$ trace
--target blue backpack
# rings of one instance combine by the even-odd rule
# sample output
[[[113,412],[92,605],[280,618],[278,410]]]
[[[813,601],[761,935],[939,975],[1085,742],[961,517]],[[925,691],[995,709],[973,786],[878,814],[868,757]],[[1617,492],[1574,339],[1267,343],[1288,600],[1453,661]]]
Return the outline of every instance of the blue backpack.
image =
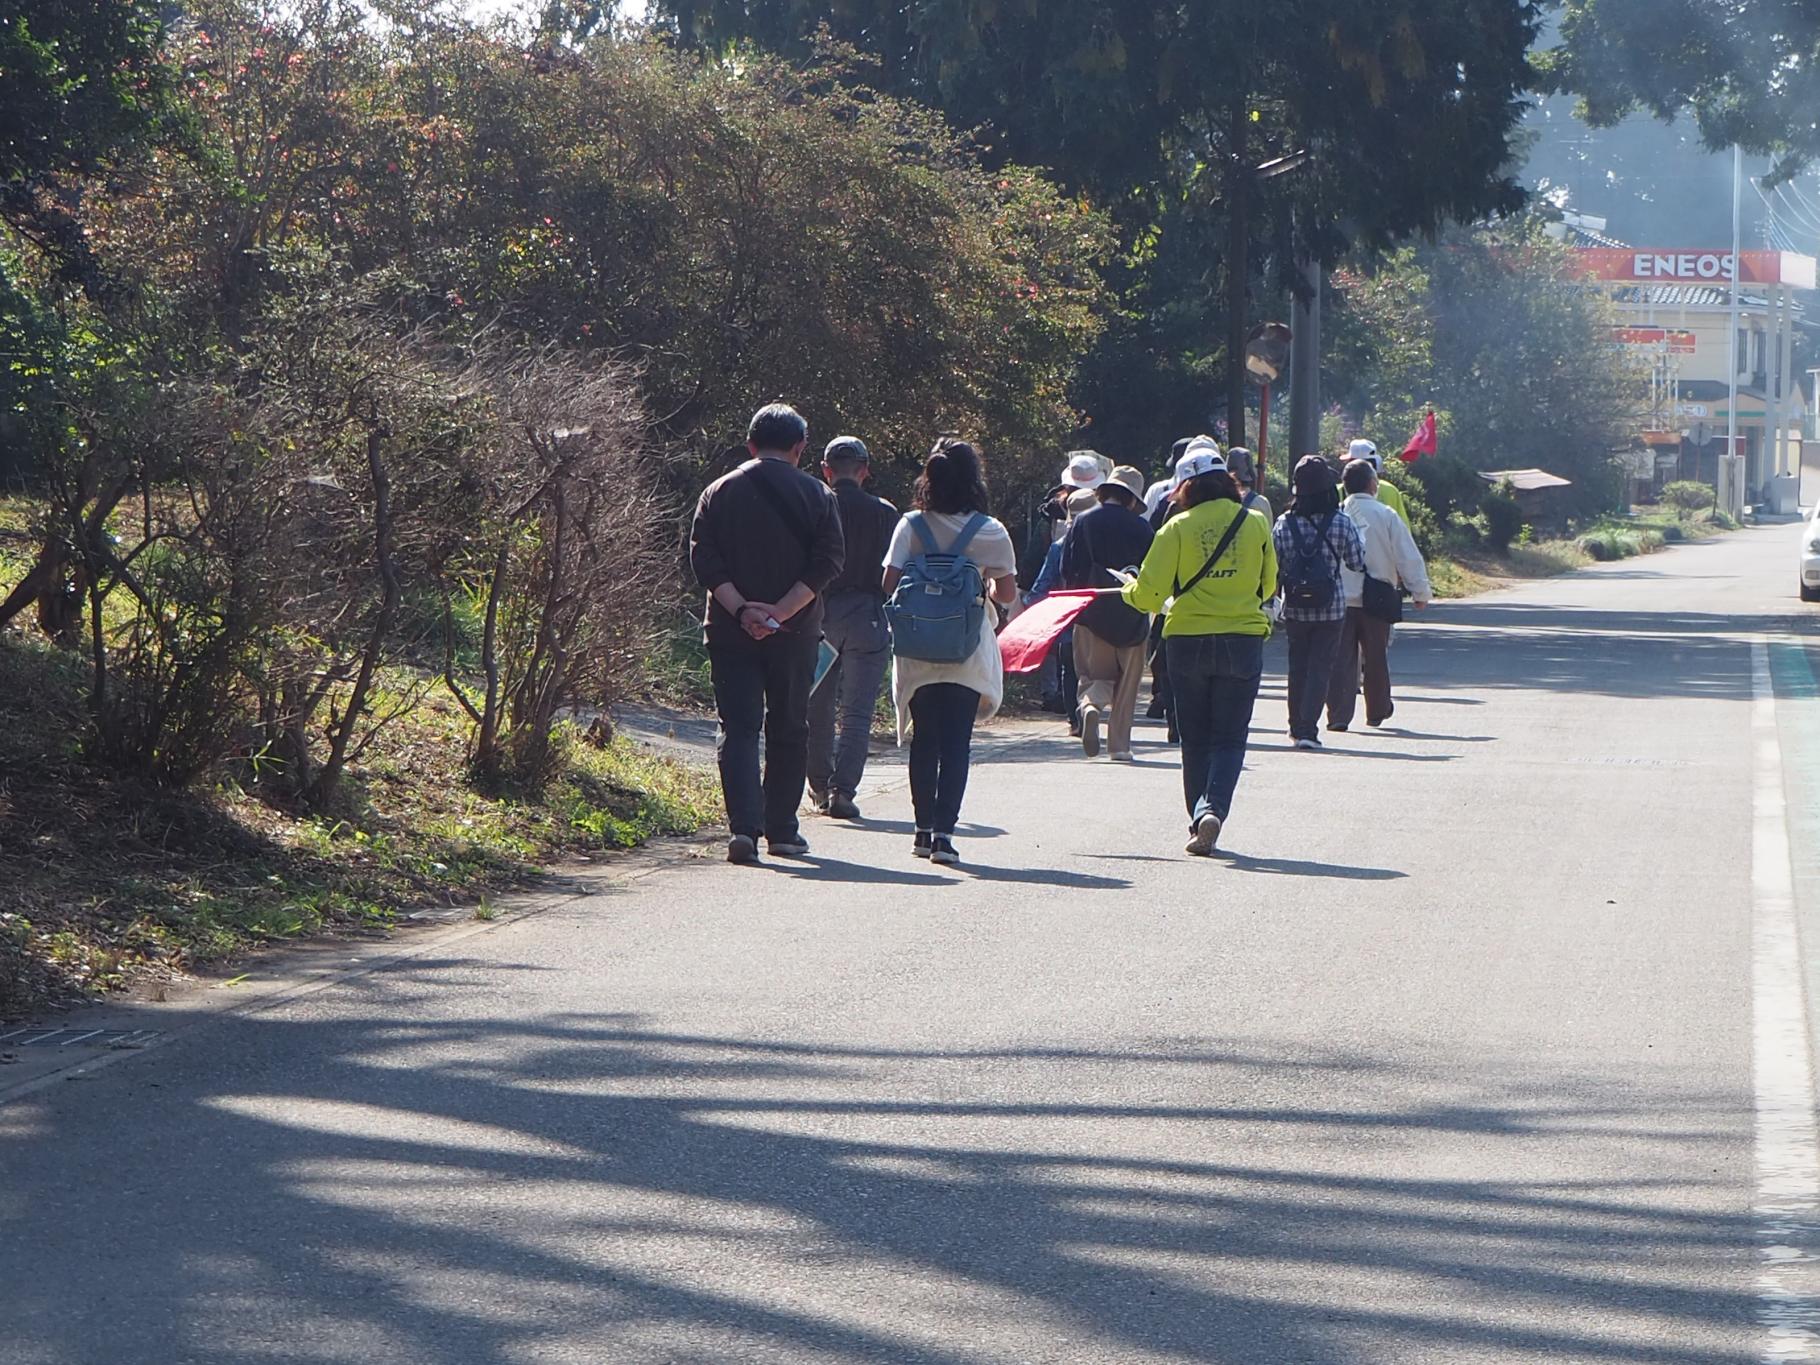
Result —
[[[913,512],[905,516],[922,548],[907,564],[885,610],[891,627],[894,652],[903,658],[952,664],[970,658],[979,643],[985,615],[984,581],[977,565],[964,554],[968,544],[989,519],[976,511],[947,551],[941,551],[923,515]]]

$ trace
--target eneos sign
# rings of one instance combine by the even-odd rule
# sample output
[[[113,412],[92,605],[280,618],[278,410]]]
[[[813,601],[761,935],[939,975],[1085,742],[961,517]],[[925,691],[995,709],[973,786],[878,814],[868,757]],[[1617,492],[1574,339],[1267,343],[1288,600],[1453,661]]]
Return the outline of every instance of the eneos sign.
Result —
[[[1735,276],[1746,284],[1779,284],[1810,290],[1816,287],[1816,258],[1778,251],[1745,251],[1736,260],[1729,251],[1664,251],[1621,248],[1581,248],[1574,253],[1583,277],[1610,282],[1729,284]]]

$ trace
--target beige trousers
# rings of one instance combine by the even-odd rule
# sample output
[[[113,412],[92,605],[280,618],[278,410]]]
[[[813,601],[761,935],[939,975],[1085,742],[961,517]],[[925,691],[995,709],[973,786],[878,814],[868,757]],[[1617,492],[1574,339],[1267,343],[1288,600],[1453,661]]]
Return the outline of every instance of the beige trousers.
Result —
[[[1083,712],[1092,707],[1100,712],[1107,727],[1107,749],[1112,754],[1131,753],[1131,733],[1137,698],[1144,670],[1146,643],[1121,648],[1111,645],[1086,628],[1076,624],[1073,633],[1073,650],[1078,683],[1079,705]]]

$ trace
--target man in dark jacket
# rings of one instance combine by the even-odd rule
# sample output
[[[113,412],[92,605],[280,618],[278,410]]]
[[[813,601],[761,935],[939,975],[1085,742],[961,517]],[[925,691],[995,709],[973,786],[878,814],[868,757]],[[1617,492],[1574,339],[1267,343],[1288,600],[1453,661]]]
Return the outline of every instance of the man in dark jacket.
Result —
[[[751,459],[710,485],[698,502],[691,530],[690,565],[708,595],[705,631],[720,727],[716,752],[731,831],[727,859],[738,864],[756,861],[761,832],[773,856],[803,856],[808,850],[796,819],[806,778],[810,689],[820,644],[823,610],[819,595],[844,567],[844,542],[834,497],[822,483],[797,468],[807,440],[807,423],[792,407],[779,403],[761,409],[750,422],[747,446]],[[764,770],[761,782],[759,744],[761,729],[765,737]]]
[[[817,807],[837,819],[856,820],[861,815],[854,799],[864,771],[878,692],[890,660],[890,634],[883,611],[882,567],[900,514],[892,504],[867,492],[863,485],[870,475],[868,449],[857,437],[840,436],[828,445],[823,458],[822,471],[833,491],[846,546],[845,567],[825,588],[823,637],[838,655],[812,696],[810,707],[808,785]]]
[[[1098,756],[1102,720],[1106,724],[1108,753],[1113,761],[1132,761],[1131,732],[1138,689],[1141,684],[1150,624],[1148,617],[1127,605],[1115,594],[1105,594],[1077,618],[1073,633],[1074,664],[1078,677],[1082,747],[1089,757]],[[1118,468],[1096,492],[1101,504],[1077,516],[1062,547],[1062,579],[1066,588],[1107,588],[1120,583],[1111,571],[1133,569],[1144,561],[1154,535],[1143,513],[1145,486],[1141,472],[1128,466]]]

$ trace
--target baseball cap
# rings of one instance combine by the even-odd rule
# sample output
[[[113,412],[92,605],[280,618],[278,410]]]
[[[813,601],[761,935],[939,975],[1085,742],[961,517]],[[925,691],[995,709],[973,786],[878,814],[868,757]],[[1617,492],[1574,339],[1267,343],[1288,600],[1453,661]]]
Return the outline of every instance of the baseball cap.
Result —
[[[1370,463],[1377,469],[1382,470],[1382,459],[1374,443],[1364,439],[1356,439],[1349,444],[1349,459],[1364,460]]]
[[[1177,488],[1191,479],[1215,472],[1227,472],[1227,466],[1217,444],[1211,437],[1200,436],[1190,440],[1188,447],[1176,466],[1172,487]]]
[[[824,461],[830,461],[839,454],[869,464],[870,459],[869,452],[863,441],[856,437],[843,435],[835,438],[827,444],[823,457]]]

